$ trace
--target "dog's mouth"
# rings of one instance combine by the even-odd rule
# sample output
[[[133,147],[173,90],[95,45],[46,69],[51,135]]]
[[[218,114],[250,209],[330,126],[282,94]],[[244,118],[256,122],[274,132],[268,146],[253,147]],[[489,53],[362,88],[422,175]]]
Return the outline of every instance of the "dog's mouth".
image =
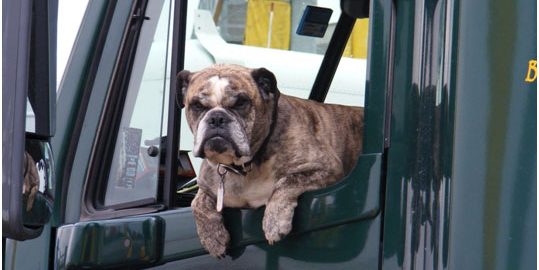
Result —
[[[250,150],[249,141],[240,123],[231,118],[225,123],[214,123],[207,119],[202,119],[197,126],[194,133],[195,138],[193,152],[194,156],[208,160],[214,163],[230,164],[237,163],[250,157]],[[216,118],[220,118],[216,116],[210,119]]]
[[[245,155],[245,153],[242,153],[236,143],[232,140],[225,136],[221,134],[214,134],[216,135],[209,136],[205,138],[201,145],[200,151],[193,154],[197,157],[204,158],[209,158],[221,155],[225,155],[229,158],[239,158]]]
[[[233,150],[237,155],[238,150],[234,143],[228,139],[221,135],[215,135],[206,139],[203,143],[203,147],[204,151],[202,152],[212,151],[221,154],[228,151]]]

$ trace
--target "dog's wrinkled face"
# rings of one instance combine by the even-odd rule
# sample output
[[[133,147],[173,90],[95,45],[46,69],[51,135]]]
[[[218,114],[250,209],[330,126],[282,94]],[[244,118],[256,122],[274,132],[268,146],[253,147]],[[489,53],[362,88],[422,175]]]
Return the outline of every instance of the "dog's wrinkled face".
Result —
[[[232,65],[216,65],[195,73],[183,71],[178,74],[178,82],[186,112],[187,121],[194,136],[194,145],[193,152],[195,156],[205,158],[213,163],[232,164],[240,165],[251,160],[253,155],[260,146],[262,140],[268,132],[271,121],[271,112],[278,96],[278,92],[273,74],[265,69],[249,69],[244,67]]]

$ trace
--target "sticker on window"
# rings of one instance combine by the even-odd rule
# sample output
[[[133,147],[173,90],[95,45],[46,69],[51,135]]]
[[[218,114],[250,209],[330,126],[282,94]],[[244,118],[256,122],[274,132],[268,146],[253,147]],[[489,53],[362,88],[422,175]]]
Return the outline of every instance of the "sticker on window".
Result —
[[[140,142],[141,144],[142,129],[132,128],[123,128],[121,132],[120,162],[121,168],[120,170],[121,174],[117,182],[117,187],[132,189],[136,188],[135,187],[135,182],[137,171],[138,165]]]

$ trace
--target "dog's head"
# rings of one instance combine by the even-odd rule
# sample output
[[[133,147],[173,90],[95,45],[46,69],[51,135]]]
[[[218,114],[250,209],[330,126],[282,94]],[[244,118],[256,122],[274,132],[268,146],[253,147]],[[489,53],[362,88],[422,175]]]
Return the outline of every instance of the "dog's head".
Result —
[[[177,85],[182,97],[182,102],[185,106],[187,121],[194,136],[194,155],[208,160],[214,163],[241,165],[251,160],[269,133],[273,112],[279,96],[275,76],[265,68],[251,69],[236,65],[228,65],[218,64],[194,73],[184,70],[177,75]]]

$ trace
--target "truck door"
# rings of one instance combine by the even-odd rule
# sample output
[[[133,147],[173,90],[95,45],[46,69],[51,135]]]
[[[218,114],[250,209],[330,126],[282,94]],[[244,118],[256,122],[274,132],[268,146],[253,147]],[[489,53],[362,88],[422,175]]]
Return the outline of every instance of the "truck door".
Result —
[[[58,176],[55,218],[58,222],[55,231],[54,268],[151,267],[163,268],[230,267],[279,268],[288,269],[320,265],[349,268],[354,267],[378,268],[381,233],[381,205],[383,155],[386,144],[385,138],[386,104],[388,77],[391,4],[375,0],[368,13],[354,1],[335,2],[332,10],[338,14],[326,41],[310,37],[301,42],[292,37],[288,44],[299,41],[303,46],[275,49],[272,42],[265,42],[270,48],[256,47],[256,33],[248,39],[250,25],[261,22],[253,19],[253,14],[275,18],[300,17],[305,7],[279,1],[247,1],[216,1],[146,0],[116,1],[93,0],[89,2],[60,90],[58,101],[58,131],[52,142],[57,162],[55,171]],[[193,194],[185,189],[200,161],[193,158],[189,152],[192,138],[176,101],[175,74],[185,68],[193,71],[216,62],[241,64],[251,67],[266,67],[275,72],[283,92],[307,98],[312,87],[322,102],[329,88],[328,101],[363,106],[366,110],[364,149],[356,167],[345,179],[330,187],[303,195],[297,208],[291,235],[274,246],[268,245],[263,236],[261,225],[263,209],[225,209],[225,223],[233,238],[228,258],[220,261],[208,256],[200,244],[189,204]],[[368,59],[341,58],[357,17],[365,17],[370,14],[368,32],[363,20],[363,31],[370,34]],[[263,33],[275,41],[283,37],[267,29]],[[317,75],[326,73],[332,76],[316,80]],[[226,27],[218,23],[236,24],[240,27]]]

